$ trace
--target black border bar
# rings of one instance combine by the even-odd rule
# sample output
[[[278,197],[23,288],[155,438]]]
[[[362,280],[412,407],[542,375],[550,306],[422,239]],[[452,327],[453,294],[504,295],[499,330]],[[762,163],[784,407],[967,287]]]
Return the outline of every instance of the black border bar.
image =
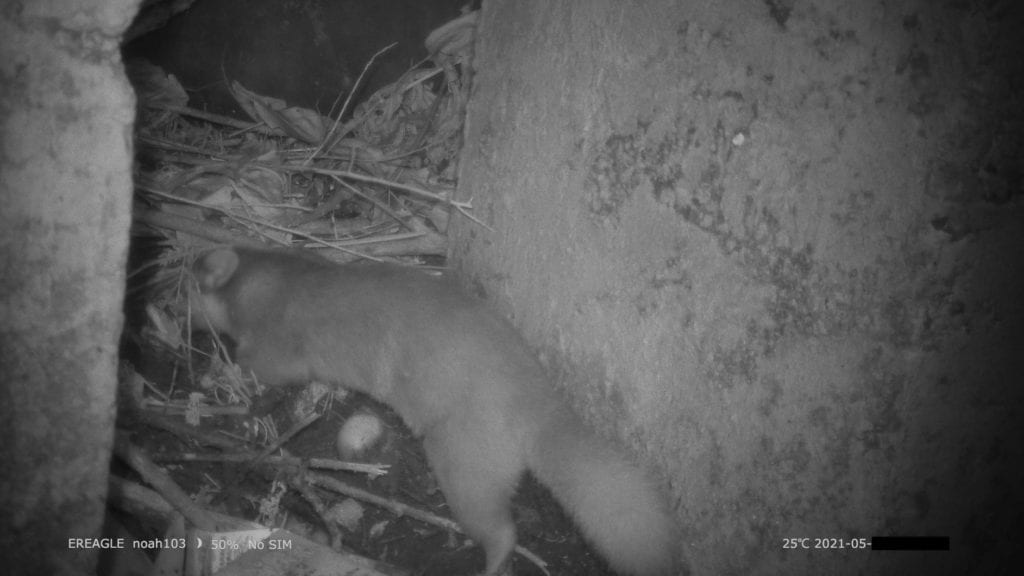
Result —
[[[946,551],[950,550],[950,541],[949,537],[941,537],[919,536],[910,537],[904,536],[873,536],[871,539],[871,549],[874,551]]]

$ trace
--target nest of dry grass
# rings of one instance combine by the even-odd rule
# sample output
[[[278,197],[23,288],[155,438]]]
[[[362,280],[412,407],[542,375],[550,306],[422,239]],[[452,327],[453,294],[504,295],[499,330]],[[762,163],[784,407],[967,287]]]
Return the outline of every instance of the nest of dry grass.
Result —
[[[326,116],[251,92],[236,82],[230,88],[251,121],[223,117],[188,108],[186,94],[176,80],[151,64],[133,62],[128,67],[138,94],[135,232],[147,249],[129,278],[129,324],[125,334],[141,358],[158,357],[187,370],[187,380],[204,392],[190,395],[176,389],[175,376],[165,387],[151,382],[126,363],[122,375],[127,404],[140,407],[142,413],[183,414],[194,423],[203,415],[247,412],[258,389],[231,361],[224,345],[214,333],[211,353],[193,346],[189,293],[191,264],[198,253],[215,245],[282,246],[315,250],[330,260],[399,259],[407,264],[440,263],[446,254],[448,221],[454,213],[472,218],[468,204],[453,201],[465,106],[469,91],[468,67],[477,13],[471,12],[433,31],[425,42],[431,57],[359,104],[338,100],[336,113]],[[208,358],[201,372],[191,361],[196,355]]]
[[[453,212],[471,217],[468,204],[453,201],[465,108],[469,90],[468,65],[476,16],[473,11],[435,30],[425,41],[430,57],[359,104],[340,96],[328,116],[250,91],[235,81],[229,90],[251,121],[240,121],[188,108],[186,94],[175,79],[149,63],[129,62],[129,73],[140,97],[136,135],[136,233],[157,235],[166,249],[163,264],[186,260],[184,255],[215,244],[274,245],[315,249],[332,260],[444,257],[447,226]],[[370,59],[359,79],[373,63]]]

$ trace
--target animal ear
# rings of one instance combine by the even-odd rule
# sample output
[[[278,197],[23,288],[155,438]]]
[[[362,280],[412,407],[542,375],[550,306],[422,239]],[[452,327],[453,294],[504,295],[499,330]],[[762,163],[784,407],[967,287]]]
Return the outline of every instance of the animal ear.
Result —
[[[212,251],[204,255],[197,261],[194,269],[195,275],[201,290],[205,292],[218,289],[225,285],[237,270],[239,263],[239,256],[233,249],[224,248]]]

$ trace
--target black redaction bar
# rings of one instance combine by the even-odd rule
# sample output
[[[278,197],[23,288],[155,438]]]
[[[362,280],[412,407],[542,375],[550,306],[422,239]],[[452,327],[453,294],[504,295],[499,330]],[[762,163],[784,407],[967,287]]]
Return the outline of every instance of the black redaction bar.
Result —
[[[950,549],[950,541],[949,537],[914,537],[892,536],[885,537],[879,536],[874,536],[871,540],[871,550],[876,551],[947,551]]]

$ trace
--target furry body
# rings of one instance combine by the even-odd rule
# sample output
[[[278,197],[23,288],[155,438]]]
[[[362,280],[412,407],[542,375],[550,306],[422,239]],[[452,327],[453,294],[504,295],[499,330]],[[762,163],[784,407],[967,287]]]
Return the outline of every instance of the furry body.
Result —
[[[275,385],[317,380],[363,391],[390,405],[424,443],[426,454],[454,515],[467,534],[486,550],[486,574],[500,574],[515,547],[516,537],[509,501],[524,470],[529,468],[565,506],[588,539],[617,572],[647,576],[676,574],[679,543],[676,527],[657,484],[618,449],[589,432],[556,392],[516,329],[449,281],[397,266],[376,264],[338,265],[297,252],[237,249],[214,250],[198,260],[195,268],[200,306],[213,327],[236,340],[236,361],[266,384]]]

